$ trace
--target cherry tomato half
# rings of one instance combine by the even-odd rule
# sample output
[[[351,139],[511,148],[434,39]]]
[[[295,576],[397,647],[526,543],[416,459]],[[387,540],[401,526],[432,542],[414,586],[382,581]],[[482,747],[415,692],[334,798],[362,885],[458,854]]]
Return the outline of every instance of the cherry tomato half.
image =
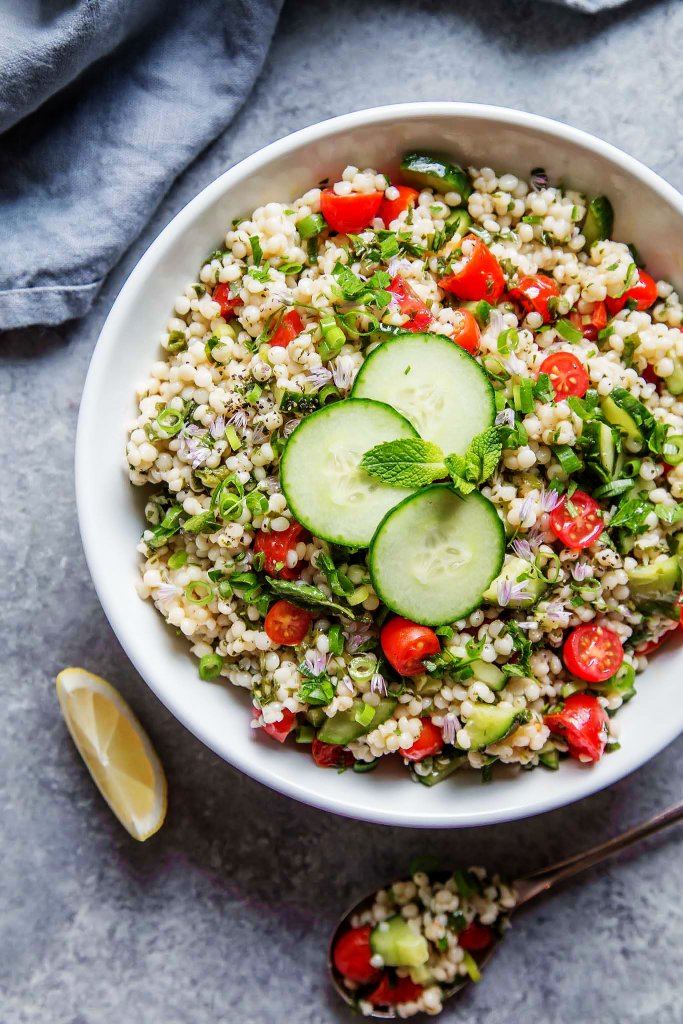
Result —
[[[653,305],[657,298],[657,285],[654,279],[643,270],[639,270],[637,283],[622,295],[617,298],[607,297],[605,302],[611,316],[614,316],[624,308],[630,300],[634,300],[636,304],[635,308],[640,311],[645,311]]]
[[[458,943],[460,947],[470,952],[479,952],[488,948],[492,945],[494,938],[493,930],[489,926],[480,924],[475,922],[470,922],[458,935]]]
[[[542,275],[530,275],[522,278],[516,286],[508,291],[509,296],[520,304],[526,313],[535,312],[541,315],[544,323],[549,323],[554,316],[548,304],[550,299],[559,297],[559,289],[557,284],[552,278]]]
[[[556,399],[561,400],[570,396],[583,397],[588,389],[590,381],[586,370],[582,362],[574,354],[564,351],[548,355],[543,361],[539,369],[539,373],[545,373],[549,376],[555,392]]]
[[[297,578],[299,574],[296,568],[290,568],[286,563],[288,552],[296,547],[297,543],[305,538],[305,530],[300,524],[295,522],[283,532],[270,531],[270,532],[258,531],[254,545],[254,553],[264,552],[265,558],[263,567],[266,574],[291,581]]]
[[[220,315],[225,319],[230,318],[238,307],[243,305],[243,300],[238,296],[231,298],[229,292],[229,283],[219,283],[215,288],[212,297],[213,301],[220,305]]]
[[[469,310],[459,309],[455,311],[452,335],[453,341],[470,353],[475,353],[479,347],[480,335],[480,329],[475,317]]]
[[[416,675],[424,671],[422,663],[425,658],[438,654],[440,650],[439,638],[433,630],[428,627],[418,624],[399,616],[394,616],[383,626],[380,636],[380,643],[385,656],[396,671],[403,676]]]
[[[408,315],[411,319],[402,325],[402,329],[417,332],[424,331],[432,321],[432,316],[424,302],[416,296],[404,278],[399,275],[395,275],[386,289],[395,297],[391,302],[396,304],[402,314]]]
[[[383,192],[363,193],[353,193],[344,196],[335,194],[334,188],[330,187],[323,190],[321,194],[321,212],[325,220],[331,229],[342,234],[350,233],[357,234],[366,228],[377,215],[384,196]]]
[[[428,718],[421,718],[422,728],[420,734],[411,746],[401,751],[403,758],[413,762],[418,762],[429,756],[439,753],[443,748],[444,742],[441,730]]]
[[[423,986],[416,984],[408,977],[397,978],[393,983],[386,971],[377,988],[367,996],[367,1001],[376,1006],[393,1006],[418,1000],[423,992]]]
[[[408,186],[401,185],[395,186],[400,194],[396,199],[390,200],[385,197],[382,200],[379,210],[378,215],[383,221],[387,228],[399,215],[410,207],[415,205],[419,196],[419,192]]]
[[[279,600],[270,607],[265,617],[264,628],[267,635],[274,643],[289,646],[295,646],[303,640],[310,626],[311,616],[307,611],[285,600]]]
[[[329,767],[338,769],[344,767],[348,768],[353,764],[354,760],[353,756],[350,751],[345,751],[341,745],[326,743],[316,738],[312,742],[311,753],[316,764],[320,767]]]
[[[651,640],[636,648],[636,653],[640,655],[650,655],[656,651],[671,638],[672,634],[678,627],[671,625],[657,640]],[[681,611],[683,617],[683,608]]]
[[[284,707],[282,713],[282,719],[277,722],[263,724],[262,729],[267,735],[281,743],[284,743],[287,737],[296,726],[297,718],[296,714]],[[261,714],[260,709],[254,707],[252,710],[252,718],[257,719]]]
[[[370,962],[372,951],[370,945],[370,934],[373,926],[366,925],[351,929],[342,935],[335,945],[333,953],[333,960],[336,970],[346,978],[359,984],[367,984],[380,977],[380,970],[372,966]]]
[[[270,347],[286,347],[297,337],[301,334],[304,328],[303,322],[299,314],[296,310],[291,310],[285,313],[273,335],[269,341]]]
[[[584,492],[576,490],[568,501],[567,496],[562,496],[557,506],[550,514],[550,528],[557,538],[567,547],[574,550],[580,550],[589,546],[597,540],[604,528],[604,522],[600,514],[601,508],[594,499]],[[576,514],[569,514],[572,509]]]
[[[617,672],[624,658],[624,651],[618,635],[608,628],[593,624],[587,624],[574,629],[565,641],[563,649],[563,658],[568,671],[579,678],[591,683],[604,682]]]
[[[607,736],[608,716],[596,697],[583,693],[575,693],[566,699],[563,710],[544,716],[544,721],[550,731],[563,739],[567,744],[569,752],[573,757],[597,761],[601,758],[606,744]]]
[[[440,287],[463,300],[485,300],[491,304],[496,304],[502,296],[505,289],[505,279],[500,264],[482,240],[470,233],[461,241],[462,256],[452,269],[452,273],[439,281]]]

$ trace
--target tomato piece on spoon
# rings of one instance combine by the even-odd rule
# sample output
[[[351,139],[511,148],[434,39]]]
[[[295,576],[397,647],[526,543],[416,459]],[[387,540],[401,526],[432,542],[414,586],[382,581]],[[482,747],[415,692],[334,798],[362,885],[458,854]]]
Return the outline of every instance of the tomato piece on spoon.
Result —
[[[350,929],[341,936],[335,945],[333,953],[333,959],[334,965],[338,972],[351,981],[361,984],[367,984],[380,977],[381,971],[373,966],[370,962],[372,955],[370,944],[370,934],[373,926],[365,925],[360,927]]]

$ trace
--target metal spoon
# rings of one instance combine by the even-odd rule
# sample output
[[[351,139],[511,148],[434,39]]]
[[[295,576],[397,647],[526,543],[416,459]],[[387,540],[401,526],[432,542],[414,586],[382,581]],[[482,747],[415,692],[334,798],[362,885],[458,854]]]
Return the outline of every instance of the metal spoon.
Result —
[[[600,863],[619,852],[650,836],[683,820],[683,801],[641,824],[601,844],[548,867],[523,877],[512,883],[517,899],[514,910],[518,909],[567,879]],[[350,918],[371,905],[375,896],[374,892],[366,896],[343,915],[333,934],[328,953],[328,967],[333,984],[340,997],[350,1006],[354,1007],[354,994],[345,987],[341,977],[334,967],[333,950],[339,937],[351,927]],[[467,976],[459,979],[449,988],[443,987],[443,1001],[450,998],[465,987],[471,981]],[[475,957],[480,970],[487,963],[499,943],[500,938],[487,950]],[[369,1017],[381,1019],[396,1019],[396,1014],[393,1008],[373,1010]],[[444,881],[450,876],[447,872],[431,872],[431,878]]]

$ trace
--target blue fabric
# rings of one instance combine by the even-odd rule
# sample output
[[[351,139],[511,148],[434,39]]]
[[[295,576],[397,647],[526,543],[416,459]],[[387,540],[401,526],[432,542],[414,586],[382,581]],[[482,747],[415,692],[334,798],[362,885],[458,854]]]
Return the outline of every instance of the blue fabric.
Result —
[[[0,51],[0,329],[39,324],[56,324],[87,313],[106,275],[141,230],[177,174],[227,126],[249,94],[265,58],[283,0],[2,0]]]

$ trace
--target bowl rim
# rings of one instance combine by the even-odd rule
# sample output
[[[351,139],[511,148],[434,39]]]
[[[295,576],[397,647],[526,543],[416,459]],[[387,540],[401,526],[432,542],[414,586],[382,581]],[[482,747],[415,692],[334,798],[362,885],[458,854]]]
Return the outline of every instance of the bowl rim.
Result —
[[[99,601],[121,646],[141,677],[174,717],[219,757],[258,782],[306,804],[350,818],[380,824],[418,828],[456,828],[501,823],[529,817],[572,804],[621,780],[658,754],[683,731],[683,724],[670,717],[656,745],[629,751],[627,756],[602,764],[600,773],[583,771],[576,774],[571,795],[549,785],[547,795],[532,802],[512,802],[502,811],[482,810],[447,814],[427,811],[417,820],[399,807],[389,806],[379,811],[356,800],[316,792],[292,778],[282,777],[257,756],[248,761],[216,747],[197,719],[193,720],[184,704],[166,690],[131,623],[118,613],[108,592],[107,578],[101,563],[96,501],[88,484],[87,448],[86,439],[97,417],[97,394],[104,385],[107,362],[117,339],[119,326],[127,311],[129,296],[157,259],[158,252],[172,244],[207,206],[229,189],[232,182],[309,143],[349,130],[392,119],[398,121],[424,118],[492,119],[508,126],[529,129],[573,143],[617,165],[636,178],[683,216],[683,196],[668,182],[636,158],[585,131],[551,118],[503,106],[454,101],[420,101],[381,105],[346,113],[309,125],[271,143],[240,160],[208,184],[177,213],[149,245],[124,282],[103,325],[91,357],[80,404],[75,443],[75,486],[77,515],[86,561]]]

